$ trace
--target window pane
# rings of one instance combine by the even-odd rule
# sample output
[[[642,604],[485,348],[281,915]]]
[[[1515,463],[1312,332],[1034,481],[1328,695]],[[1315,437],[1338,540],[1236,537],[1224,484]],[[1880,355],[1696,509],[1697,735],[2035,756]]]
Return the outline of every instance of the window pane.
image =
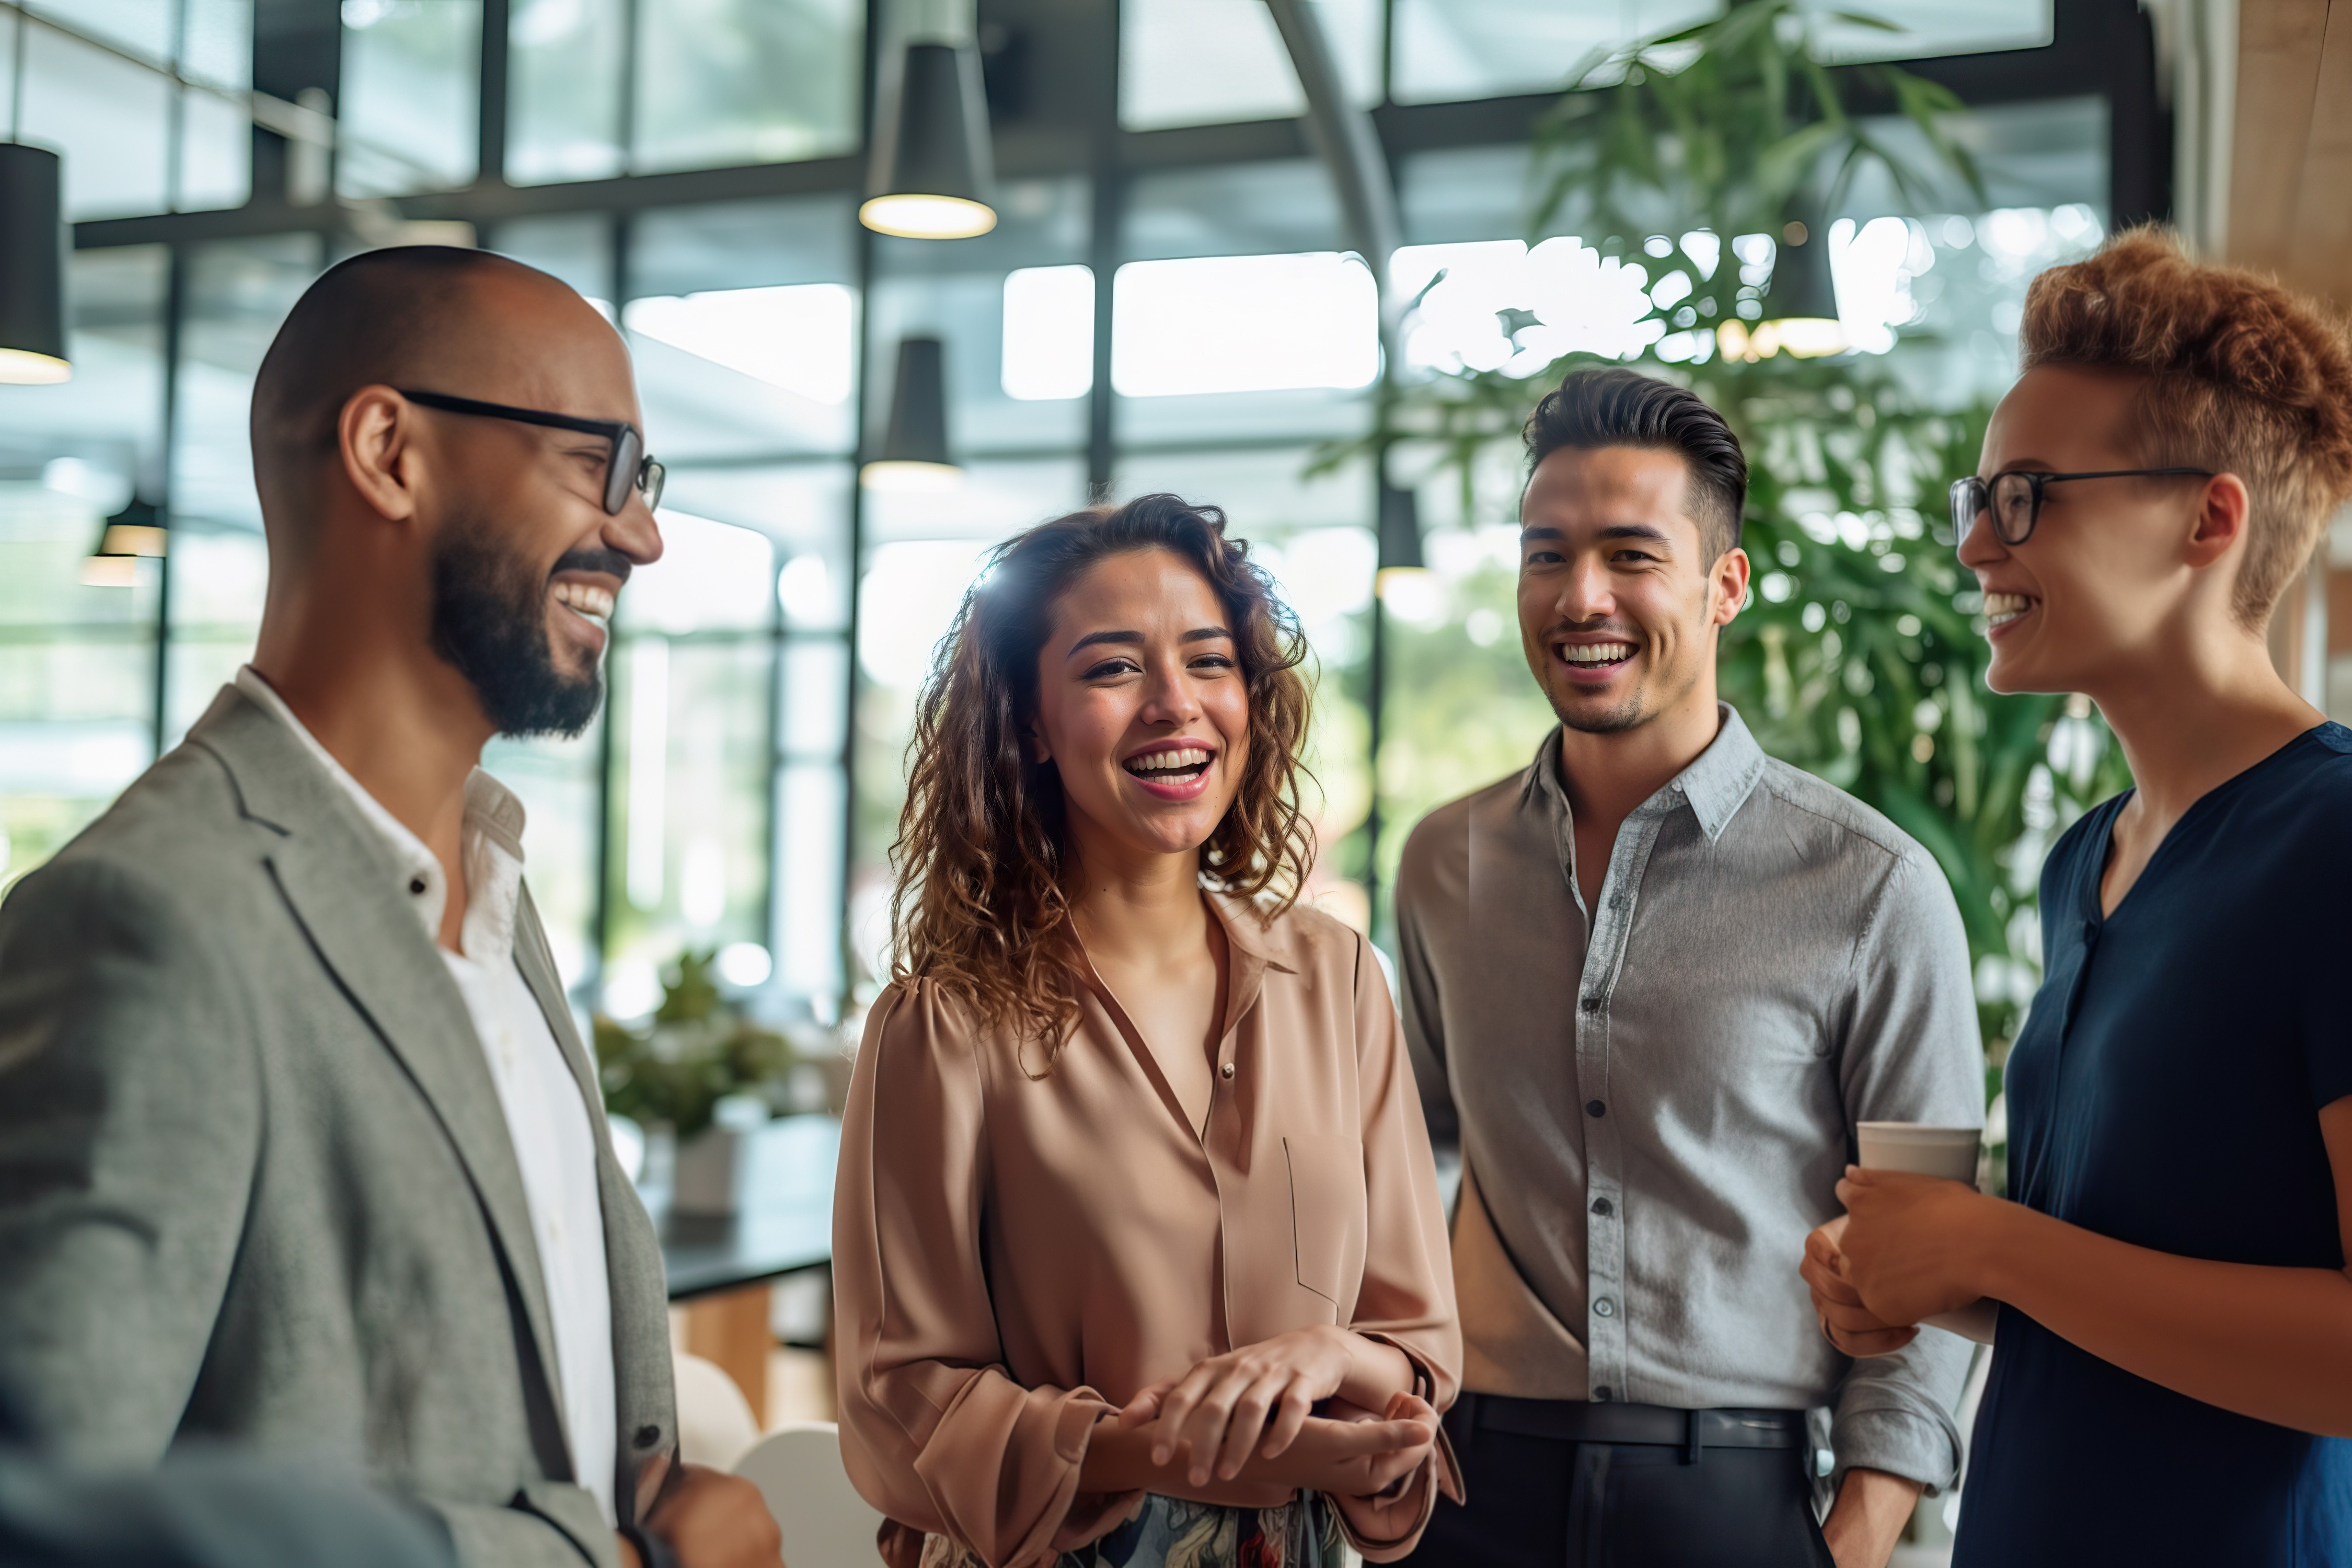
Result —
[[[1038,401],[1087,396],[1093,385],[1096,293],[1092,269],[1083,265],[1021,268],[1004,277],[1000,382],[1007,396],[1019,400]]]
[[[1120,268],[1115,282],[1113,378],[1123,397],[1367,386],[1380,373],[1378,292],[1370,272],[1354,258],[1322,252],[1294,255],[1208,258],[1129,263]]]
[[[53,16],[60,25],[162,64],[172,60],[176,0],[34,0],[26,7],[34,15]]]
[[[267,582],[267,547],[259,531],[192,520],[175,521],[173,546],[172,641],[167,676],[167,744],[176,744],[251,656],[258,629]]]
[[[772,786],[770,766],[775,617],[773,551],[761,533],[664,510],[664,558],[635,574],[621,597],[619,634],[610,661],[615,696],[614,770],[608,780],[618,864],[608,868],[610,982],[623,999],[645,993],[647,974],[679,952],[745,941],[767,944],[768,834]]]
[[[393,195],[464,185],[478,171],[480,0],[346,0],[342,7],[341,100],[336,180],[338,193],[347,196]]]
[[[181,67],[183,74],[232,88],[250,86],[252,55],[253,0],[182,0],[185,11]]]
[[[1013,397],[1004,383],[1006,276],[1023,268],[1077,264],[1086,255],[1088,198],[1082,180],[1009,183],[1000,194],[1000,224],[987,237],[949,244],[887,237],[877,240],[871,300],[875,379],[867,393],[868,429],[877,437],[887,427],[899,341],[910,335],[937,335],[944,344],[950,450],[970,458],[1001,450],[1074,449],[1086,440],[1087,405],[1079,395],[1044,400]]]
[[[1305,112],[1307,102],[1281,34],[1261,0],[1122,0],[1120,16],[1120,121],[1126,128],[1135,130],[1297,116]],[[1347,93],[1357,103],[1374,105],[1381,99],[1381,7],[1378,0],[1314,0],[1312,8],[1334,53]]]
[[[633,165],[639,172],[797,160],[851,151],[859,141],[864,7],[858,0],[667,0],[643,7],[637,52],[636,117]]]
[[[23,140],[58,150],[62,156],[66,216],[74,220],[162,212],[168,207],[169,78],[41,26],[25,28]]]
[[[666,508],[759,531],[777,547],[777,572],[768,587],[776,587],[787,626],[796,630],[838,630],[845,626],[847,571],[845,552],[852,468],[844,460],[797,463],[683,465],[671,470],[665,496]]]
[[[1599,4],[1562,5],[1557,0],[1395,0],[1393,95],[1401,102],[1444,100],[1559,89],[1588,58],[1648,36],[1708,19],[1721,9],[1720,0],[1604,0]]]
[[[2053,40],[2052,0],[1874,0],[1863,13],[1895,24],[1901,30],[1894,34],[1841,20],[1838,14],[1849,7],[1825,3],[1810,7],[1822,13],[1822,51],[1828,58],[1844,60],[1884,60],[1915,58],[1972,52],[2044,47]]]
[[[603,214],[582,214],[509,222],[499,225],[488,247],[548,272],[571,286],[611,317],[614,310],[612,219]]]
[[[2109,181],[2105,104],[2094,98],[1990,107],[1971,112],[1969,135],[1991,202],[1988,211],[1956,184],[1936,194],[1944,211],[1912,211],[1876,169],[1859,177],[1833,218],[1830,236],[1841,316],[1858,342],[1890,353],[1888,363],[1927,399],[1943,405],[1997,398],[2014,378],[2024,289],[2039,270],[2094,249],[2106,231]],[[1916,128],[1889,118],[1868,121],[1870,133],[1916,162],[1922,153]]]
[[[606,177],[623,171],[621,84],[626,12],[625,0],[523,0],[513,6],[509,26],[509,111],[506,178],[518,184]]]
[[[853,440],[856,328],[849,201],[844,196],[671,210],[646,215],[635,226],[631,255],[634,300],[625,310],[653,449],[670,463],[847,452]]]
[[[195,246],[190,254],[185,319],[183,323],[177,438],[173,458],[173,654],[169,678],[167,741],[175,742],[250,653],[259,623],[267,560],[252,474],[247,420],[254,374],[287,311],[321,268],[320,245],[314,236],[285,236]]]
[[[724,524],[665,507],[658,519],[664,547],[661,560],[633,572],[619,599],[618,619],[624,631],[677,635],[713,630],[762,630],[774,619],[772,548],[766,538],[752,530]]]
[[[840,904],[843,870],[843,830],[847,795],[838,763],[814,764],[788,763],[778,779],[779,931],[775,947],[782,959],[777,973],[785,994],[806,999],[820,1018],[829,1019],[841,994]]]
[[[1129,263],[1114,285],[1117,320],[1113,341],[1114,384],[1121,394],[1149,391],[1153,395],[1120,396],[1117,415],[1118,437],[1128,450],[1160,445],[1345,437],[1364,428],[1370,403],[1360,387],[1368,354],[1377,355],[1376,316],[1364,310],[1370,279],[1353,263],[1339,263],[1340,219],[1328,173],[1313,160],[1299,160],[1183,171],[1139,178],[1131,190],[1123,224],[1122,250]],[[1233,264],[1241,272],[1269,267],[1295,285],[1294,271],[1319,272],[1331,289],[1310,302],[1308,315],[1278,323],[1286,339],[1309,322],[1326,329],[1291,359],[1328,359],[1318,374],[1226,381],[1223,385],[1306,389],[1175,393],[1190,374],[1196,386],[1216,385],[1230,364],[1198,354],[1189,339],[1171,336],[1148,310],[1137,310],[1135,286],[1157,271],[1132,264],[1199,258],[1255,258]],[[1193,298],[1190,304],[1202,329],[1233,327],[1243,313],[1263,309],[1267,298],[1257,279],[1237,298]],[[1203,271],[1180,267],[1157,273],[1161,283],[1202,282]],[[1237,363],[1259,359],[1262,345],[1244,342]],[[1302,259],[1302,253],[1327,253],[1319,262]]]
[[[200,90],[187,89],[180,94],[182,119],[175,206],[182,211],[216,210],[242,205],[249,199],[251,188],[251,121],[236,103]]]
[[[770,705],[773,645],[766,636],[725,635],[683,637],[640,635],[619,640],[610,659],[612,698],[605,721],[615,726],[614,767],[608,780],[616,853],[607,870],[608,963],[605,994],[609,1005],[658,997],[651,984],[659,967],[683,950],[767,940]]]
[[[160,247],[75,254],[69,282],[74,380],[57,386],[0,386],[0,888],[41,863],[101,810],[152,757],[153,633],[159,568],[152,560],[137,563],[128,586],[91,586],[82,572],[106,518],[142,489],[151,500],[160,496],[163,309],[168,263]]]

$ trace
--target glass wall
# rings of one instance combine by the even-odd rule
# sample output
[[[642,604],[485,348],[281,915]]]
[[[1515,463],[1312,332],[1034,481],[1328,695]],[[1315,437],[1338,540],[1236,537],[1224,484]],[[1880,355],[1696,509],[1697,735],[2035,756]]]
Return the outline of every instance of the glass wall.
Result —
[[[64,155],[66,208],[75,219],[237,206],[250,195],[250,129],[244,96],[251,82],[253,0],[28,0],[0,9],[0,123],[14,127],[13,139],[47,147]]]
[[[582,1001],[629,1016],[653,1005],[659,966],[685,948],[718,950],[726,980],[784,1015],[832,1019],[886,973],[890,867],[915,699],[936,645],[993,542],[1088,501],[1167,489],[1222,509],[1297,611],[1313,647],[1316,902],[1378,937],[1402,837],[1431,805],[1522,766],[1551,719],[1522,666],[1513,604],[1516,464],[1504,449],[1469,478],[1412,466],[1428,570],[1376,592],[1375,482],[1360,448],[1382,370],[1378,279],[1349,247],[1331,180],[1296,124],[1305,99],[1259,0],[984,0],[976,11],[1003,173],[992,234],[947,244],[879,238],[857,228],[871,37],[898,37],[865,0],[285,0],[322,18],[341,60],[306,103],[335,112],[315,178],[362,205],[352,218],[286,206],[273,187],[226,226],[85,229],[73,269],[76,379],[63,387],[0,389],[0,807],[10,877],[40,861],[194,720],[252,648],[268,567],[244,427],[254,370],[289,306],[327,263],[419,217],[470,223],[479,242],[561,277],[608,312],[634,353],[652,449],[669,464],[664,554],[621,597],[605,714],[577,741],[496,743],[486,762],[525,799],[531,883],[562,969]],[[1498,0],[1314,0],[1351,99],[1378,107],[1406,229],[1388,280],[1401,299],[1447,273],[1404,323],[1400,375],[1511,361],[1528,307],[1527,105],[1475,100],[1556,89],[1590,51],[1717,10],[1716,0],[1633,0],[1596,9]],[[2057,48],[2050,0],[1885,6],[1905,32],[1852,39],[1856,58],[2019,47],[2064,90],[1984,109],[1968,125],[1990,199],[1947,192],[1916,210],[1865,181],[1832,217],[1842,314],[1918,387],[1952,400],[1995,389],[2008,372],[2024,279],[2106,229],[2113,85],[2098,61]],[[251,0],[146,0],[28,8],[26,136],[62,148],[78,219],[247,204],[259,142],[239,89],[300,79],[254,30]],[[940,339],[959,483],[929,491],[861,487],[894,393],[899,343]],[[172,552],[108,588],[81,582],[99,523],[138,498],[169,516]],[[505,18],[504,77],[484,77],[484,17]],[[308,124],[272,99],[252,112],[269,125]],[[289,193],[311,142],[284,146]]]
[[[71,268],[73,381],[58,386],[0,386],[0,888],[40,863],[95,816],[153,757],[157,720],[154,686],[160,562],[127,561],[121,576],[86,582],[89,556],[108,517],[160,499],[163,478],[164,322],[169,262],[162,247],[150,246],[78,254]]]

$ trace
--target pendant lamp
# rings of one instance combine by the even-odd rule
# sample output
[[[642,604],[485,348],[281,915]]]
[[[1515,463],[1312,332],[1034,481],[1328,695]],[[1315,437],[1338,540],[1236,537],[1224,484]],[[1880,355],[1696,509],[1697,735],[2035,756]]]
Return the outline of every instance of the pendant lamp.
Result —
[[[1792,218],[1781,229],[1766,301],[1766,324],[1774,331],[1779,349],[1801,359],[1843,353],[1852,344],[1839,316],[1833,273],[1829,260],[1826,226]]]
[[[992,156],[986,106],[976,52],[967,46],[923,40],[908,45],[894,102],[886,100],[877,117],[870,195],[858,209],[861,223],[884,235],[919,239],[965,238],[985,234],[995,226]]]
[[[869,489],[900,492],[940,491],[955,488],[962,473],[950,456],[947,429],[942,340],[933,336],[912,336],[900,341],[887,427],[880,452],[862,468],[861,479]]]
[[[37,384],[61,383],[69,379],[63,290],[64,232],[61,212],[61,162],[55,152],[14,142],[0,144],[0,383]]]
[[[1419,520],[1417,492],[1395,486],[1383,479],[1379,488],[1375,593],[1383,599],[1402,581],[1421,576],[1425,572]]]
[[[143,558],[160,558],[167,553],[168,533],[157,507],[135,497],[121,511],[104,521],[97,545],[83,562],[79,578],[86,585],[106,587],[131,587],[137,583],[137,562]]]

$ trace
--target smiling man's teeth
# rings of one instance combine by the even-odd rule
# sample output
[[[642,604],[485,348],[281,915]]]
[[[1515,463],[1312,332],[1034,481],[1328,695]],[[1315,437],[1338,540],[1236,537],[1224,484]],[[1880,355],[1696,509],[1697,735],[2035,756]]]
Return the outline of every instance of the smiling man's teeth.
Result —
[[[616,602],[614,594],[590,584],[570,582],[558,582],[553,589],[556,601],[585,616],[600,620],[610,620]]]
[[[1633,651],[1632,645],[1621,643],[1594,645],[1561,645],[1561,654],[1568,661],[1574,664],[1599,664],[1613,662],[1630,658]]]
[[[1155,771],[1170,771],[1206,765],[1211,754],[1206,750],[1199,748],[1181,748],[1146,754],[1129,760],[1126,765],[1129,771],[1139,773]]]
[[[1987,592],[1984,595],[1984,611],[1988,618],[1989,626],[1999,626],[2017,618],[2033,606],[2036,602],[2028,596],[2013,594]]]

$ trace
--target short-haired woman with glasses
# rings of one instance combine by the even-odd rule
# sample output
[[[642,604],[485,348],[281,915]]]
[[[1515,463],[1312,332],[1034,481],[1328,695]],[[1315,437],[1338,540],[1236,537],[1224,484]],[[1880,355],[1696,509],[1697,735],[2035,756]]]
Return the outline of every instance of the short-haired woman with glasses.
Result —
[[[890,1520],[881,1544],[893,1568],[1058,1563],[1066,1568],[1337,1568],[1345,1543],[1381,1562],[1410,1551],[1454,1469],[1435,1421],[1456,1388],[1461,1350],[1432,1156],[1383,973],[1360,934],[1296,903],[1312,851],[1297,790],[1308,709],[1297,626],[1216,510],[1160,494],[1042,524],[1002,546],[963,605],[920,700],[898,847],[895,978],[870,1013],[845,1119],[835,1238],[841,1443],[855,1484]]]
[[[1979,475],[1953,488],[1960,557],[1981,582],[1995,690],[2086,692],[2121,741],[2137,786],[2085,814],[2052,850],[2040,886],[2045,980],[2007,1061],[2011,1199],[1924,1177],[1852,1170],[1839,1190],[1850,1212],[1810,1238],[1804,1268],[1826,1331],[1853,1354],[1904,1344],[1928,1315],[1996,1302],[1997,1341],[1966,1480],[1957,1568],[2074,1568],[2090,1562],[2293,1566],[2352,1563],[2352,1028],[2341,989],[2352,929],[2352,739],[2281,680],[2266,651],[2265,626],[2352,487],[2352,352],[2343,324],[2262,278],[2192,262],[2163,234],[2139,230],[2034,281],[2021,330],[2024,373],[1993,416]]]

